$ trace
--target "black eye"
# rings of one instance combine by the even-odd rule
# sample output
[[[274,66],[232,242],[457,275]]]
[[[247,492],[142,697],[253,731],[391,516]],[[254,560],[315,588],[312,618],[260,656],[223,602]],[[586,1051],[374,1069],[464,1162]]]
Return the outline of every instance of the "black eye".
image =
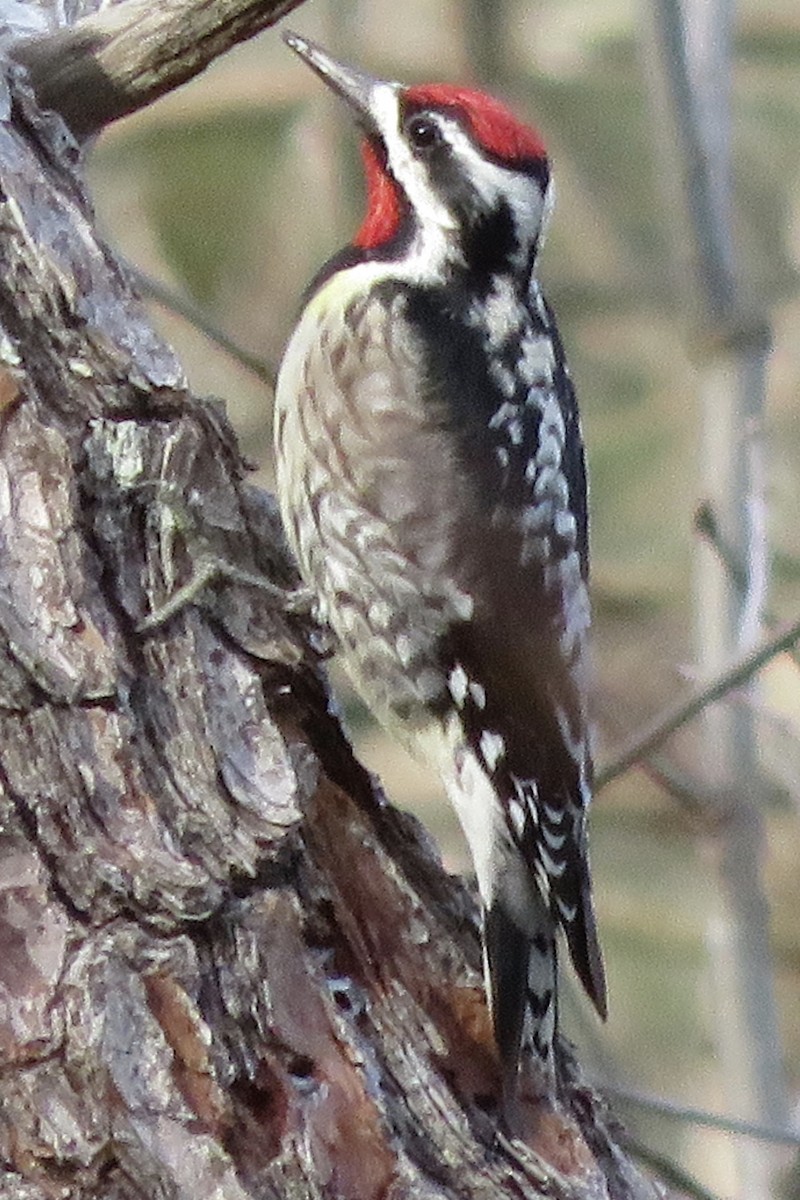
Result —
[[[425,115],[418,115],[409,119],[406,127],[409,138],[413,146],[420,149],[429,149],[441,142],[442,136],[439,125],[432,117]]]

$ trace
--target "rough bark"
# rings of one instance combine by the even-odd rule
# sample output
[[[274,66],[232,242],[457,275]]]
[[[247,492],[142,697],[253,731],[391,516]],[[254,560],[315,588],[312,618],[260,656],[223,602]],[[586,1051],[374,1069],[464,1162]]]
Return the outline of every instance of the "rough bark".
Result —
[[[74,0],[76,8],[88,14],[72,26],[48,31],[46,19],[40,19],[41,35],[17,40],[10,53],[26,66],[40,105],[59,112],[77,138],[87,138],[115,120],[146,105],[203,71],[222,52],[270,26],[298,5],[302,0],[159,0],[129,0],[125,3],[108,3],[95,12],[99,0]]]
[[[655,1197],[616,1142],[613,1121],[564,1046],[565,1093],[561,1107],[529,1109],[529,1146],[497,1137],[498,1076],[482,991],[474,904],[468,891],[447,876],[417,823],[393,810],[354,758],[331,708],[310,619],[285,608],[278,590],[294,586],[272,499],[252,488],[221,408],[190,396],[180,366],[149,325],[124,269],[97,237],[75,146],[57,116],[40,114],[20,66],[6,66],[0,101],[0,913],[0,1196],[10,1199],[172,1197],[264,1198]],[[196,576],[208,580],[163,623],[141,624]],[[235,573],[270,578],[272,590],[240,581]]]

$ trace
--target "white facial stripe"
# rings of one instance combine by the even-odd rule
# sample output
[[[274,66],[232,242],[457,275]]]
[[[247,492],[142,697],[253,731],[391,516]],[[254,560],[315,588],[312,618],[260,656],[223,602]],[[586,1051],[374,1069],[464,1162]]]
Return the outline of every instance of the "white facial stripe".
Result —
[[[415,158],[400,132],[400,84],[382,83],[376,87],[372,114],[385,145],[389,168],[404,190],[411,206],[420,219],[417,243],[412,250],[411,261],[418,261],[429,272],[451,258],[458,224],[431,187],[424,164]]]

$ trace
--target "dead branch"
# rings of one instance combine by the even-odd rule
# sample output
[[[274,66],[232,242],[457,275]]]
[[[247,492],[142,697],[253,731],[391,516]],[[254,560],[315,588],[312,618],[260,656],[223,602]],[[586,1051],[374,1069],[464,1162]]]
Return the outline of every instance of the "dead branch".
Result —
[[[10,50],[15,59],[26,66],[41,107],[60,113],[77,139],[86,139],[119,118],[136,111],[199,74],[220,54],[271,26],[298,5],[298,0],[171,0],[155,4],[148,0],[124,0],[83,18],[73,26],[45,36],[20,40]]]

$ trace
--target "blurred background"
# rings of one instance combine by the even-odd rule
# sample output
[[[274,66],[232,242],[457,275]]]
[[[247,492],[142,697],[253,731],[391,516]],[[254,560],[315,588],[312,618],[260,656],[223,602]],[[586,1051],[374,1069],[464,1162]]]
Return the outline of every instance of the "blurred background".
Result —
[[[540,129],[551,152],[559,198],[540,269],[561,326],[582,407],[591,478],[595,682],[593,700],[599,765],[608,764],[628,738],[713,671],[714,654],[732,657],[768,636],[765,612],[780,626],[800,616],[800,531],[797,478],[800,467],[800,8],[795,0],[746,0],[738,5],[730,48],[733,205],[732,237],[742,286],[736,289],[737,320],[716,321],[691,283],[693,238],[674,194],[681,170],[653,81],[653,8],[643,0],[315,0],[295,12],[288,24],[375,73],[410,81],[454,80],[486,83]],[[687,1107],[797,1130],[800,1066],[800,671],[790,653],[773,657],[752,689],[731,693],[718,715],[692,722],[664,743],[655,762],[628,771],[600,790],[592,818],[593,866],[610,987],[611,1017],[600,1029],[570,983],[564,1025],[601,1082]],[[357,139],[346,115],[271,31],[222,59],[200,79],[108,131],[92,152],[91,177],[100,220],[112,245],[258,360],[267,379],[296,318],[302,289],[320,264],[351,236],[361,216]],[[758,489],[741,500],[761,541],[749,642],[707,653],[708,626],[716,627],[708,582],[696,522],[697,509],[720,485],[709,465],[709,438],[727,419],[709,403],[709,371],[735,387],[736,365],[726,358],[738,319],[751,332],[768,323],[772,338],[760,412],[758,371],[745,388],[745,416],[731,433],[738,448],[756,448]],[[635,1138],[694,1177],[681,1185],[694,1195],[800,1197],[797,1147],[724,1132],[685,1113],[666,1115],[638,1097],[614,1101]],[[221,397],[262,484],[272,482],[269,382],[163,303],[153,303],[153,318],[181,355],[195,391]],[[465,869],[466,854],[435,778],[399,753],[348,698],[350,730],[395,802],[416,811],[438,838],[449,870]],[[746,942],[759,964],[743,984],[729,953],[731,938]],[[746,766],[720,762],[720,748],[750,738]],[[742,1015],[737,989],[754,986]]]

